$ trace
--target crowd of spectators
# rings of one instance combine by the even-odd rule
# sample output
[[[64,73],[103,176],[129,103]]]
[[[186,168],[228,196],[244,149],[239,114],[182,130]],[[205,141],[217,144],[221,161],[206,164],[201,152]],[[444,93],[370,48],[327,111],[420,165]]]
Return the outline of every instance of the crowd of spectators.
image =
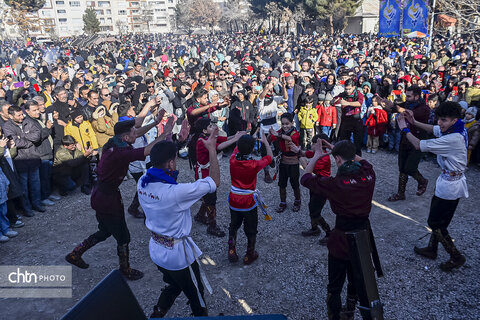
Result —
[[[435,108],[443,101],[458,101],[462,107],[469,137],[468,160],[472,165],[480,162],[480,128],[478,108],[480,104],[480,45],[470,38],[460,37],[452,39],[434,38],[431,50],[424,39],[389,39],[366,35],[313,36],[233,34],[183,36],[165,35],[124,35],[111,42],[96,44],[72,44],[71,39],[47,45],[6,41],[0,45],[0,128],[0,243],[18,235],[14,229],[23,227],[22,216],[31,217],[37,212],[44,212],[58,200],[79,188],[82,193],[89,194],[96,179],[96,165],[105,145],[113,135],[115,122],[131,119],[141,114],[148,124],[159,109],[166,110],[164,121],[135,142],[135,146],[143,146],[152,141],[161,133],[168,117],[175,117],[174,139],[186,117],[193,127],[199,117],[208,117],[220,127],[222,136],[245,130],[253,133],[259,126],[268,134],[270,127],[278,131],[280,115],[287,112],[294,114],[295,126],[301,132],[301,147],[309,150],[314,134],[324,133],[334,140],[353,139],[359,155],[364,150],[375,153],[381,148],[391,152],[398,151],[401,133],[397,125],[394,104],[399,106],[414,101],[423,101],[432,110],[428,123],[435,123]],[[132,177],[140,177],[148,164],[141,162],[129,166]],[[136,196],[127,211],[136,217],[143,217]],[[181,158],[188,155],[188,144],[178,151]]]

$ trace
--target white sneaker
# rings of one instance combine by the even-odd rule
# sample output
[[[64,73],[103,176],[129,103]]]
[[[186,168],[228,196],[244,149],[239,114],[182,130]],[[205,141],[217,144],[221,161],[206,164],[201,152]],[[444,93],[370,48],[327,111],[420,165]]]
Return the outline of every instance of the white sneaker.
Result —
[[[54,202],[48,199],[43,200],[41,201],[42,205],[46,206],[50,206],[54,205]]]
[[[377,152],[376,150],[372,149],[371,153],[374,154],[378,153]]]
[[[4,243],[9,241],[10,239],[10,238],[4,235],[0,235],[0,243]]]
[[[52,201],[56,201],[61,200],[61,197],[58,195],[52,194],[47,198]]]
[[[367,150],[367,153],[371,153],[372,151],[371,147],[370,149],[369,147]]]
[[[19,228],[24,226],[25,225],[22,221],[18,220],[17,219],[16,223],[12,224],[10,224],[10,227],[13,228]]]
[[[12,230],[8,230],[4,235],[8,237],[8,238],[12,238],[17,236],[18,234],[18,232]]]

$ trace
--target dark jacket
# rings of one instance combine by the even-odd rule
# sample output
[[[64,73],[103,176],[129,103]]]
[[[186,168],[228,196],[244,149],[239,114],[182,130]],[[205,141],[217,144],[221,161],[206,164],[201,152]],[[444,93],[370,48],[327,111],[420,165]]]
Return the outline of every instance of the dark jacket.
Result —
[[[37,126],[32,121],[28,121],[25,117],[21,127],[12,120],[7,121],[4,126],[3,129],[5,136],[10,137],[13,139],[17,148],[17,155],[14,160],[17,170],[25,170],[29,168],[36,168],[40,166],[41,160],[40,156],[35,145],[41,140],[41,133]]]
[[[20,180],[16,171],[15,170],[15,166],[13,163],[13,169],[10,164],[4,155],[5,151],[5,147],[0,147],[0,168],[3,172],[9,181],[10,182],[7,196],[9,200],[19,197],[23,195],[23,189],[21,185]],[[9,149],[10,155],[13,158],[17,155],[16,147],[13,148]]]
[[[40,131],[40,140],[36,143],[34,143],[37,150],[42,160],[49,160],[53,159],[53,155],[52,146],[49,138],[52,132],[53,131],[40,123],[41,119],[34,119],[27,115],[26,116],[24,121],[28,121]]]

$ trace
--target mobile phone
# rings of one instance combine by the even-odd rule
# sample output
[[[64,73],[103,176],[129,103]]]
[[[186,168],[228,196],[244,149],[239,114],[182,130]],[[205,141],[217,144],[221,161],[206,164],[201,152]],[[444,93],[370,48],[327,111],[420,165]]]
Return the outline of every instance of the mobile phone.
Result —
[[[454,86],[453,89],[454,95],[457,96],[458,94],[458,86]]]
[[[48,116],[48,121],[52,122],[53,124],[53,114],[52,113],[48,113],[47,118]]]
[[[90,147],[90,141],[87,141],[86,144],[86,148],[89,149]]]
[[[40,88],[38,84],[33,84],[33,86],[36,92],[40,92]]]
[[[22,81],[23,82],[18,82],[14,83],[14,88],[17,88],[24,87],[24,82]]]

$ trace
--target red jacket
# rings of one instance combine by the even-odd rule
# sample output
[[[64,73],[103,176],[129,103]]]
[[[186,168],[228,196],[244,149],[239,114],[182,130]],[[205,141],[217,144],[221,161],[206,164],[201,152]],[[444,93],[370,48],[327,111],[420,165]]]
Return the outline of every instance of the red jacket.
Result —
[[[386,111],[381,108],[375,108],[375,113],[371,113],[367,120],[365,125],[368,126],[367,130],[367,134],[371,136],[375,136],[375,137],[383,135],[386,131],[387,126],[388,122],[388,115]]]
[[[320,104],[317,106],[318,116],[318,122],[320,126],[325,127],[332,127],[332,126],[337,124],[337,112],[335,107],[334,106],[330,106],[326,107]]]
[[[313,172],[316,176],[329,177],[330,177],[331,173],[331,161],[329,156],[324,156],[317,161],[314,168]],[[306,151],[305,156],[308,158],[313,158],[315,152],[311,151]]]

